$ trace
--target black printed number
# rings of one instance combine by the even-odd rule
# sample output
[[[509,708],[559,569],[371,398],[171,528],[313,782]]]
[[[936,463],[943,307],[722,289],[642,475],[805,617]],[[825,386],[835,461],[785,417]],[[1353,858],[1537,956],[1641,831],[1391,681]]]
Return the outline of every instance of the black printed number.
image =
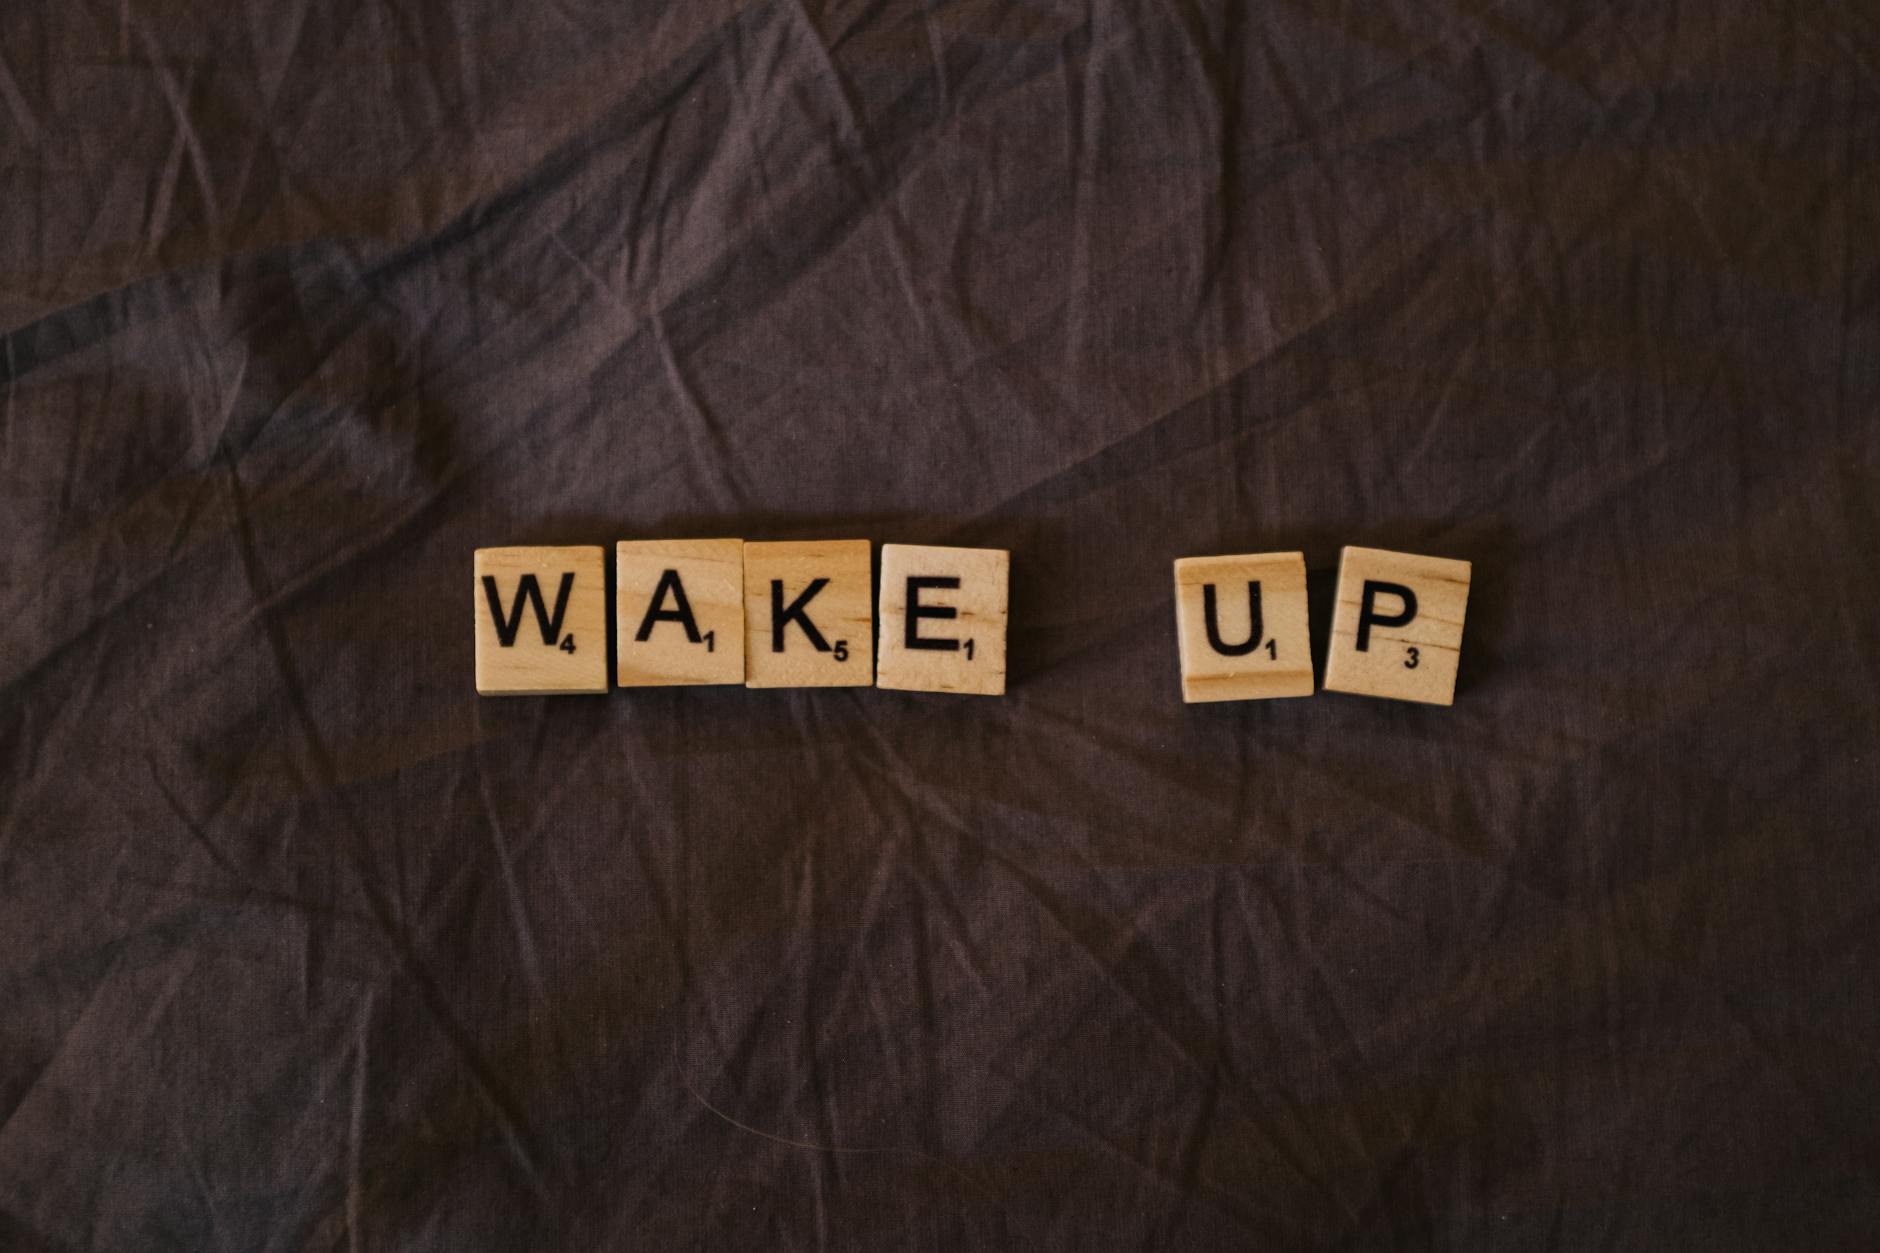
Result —
[[[1407,649],[1408,658],[1404,663],[1405,669],[1417,669],[1420,659],[1418,648],[1412,646]]]
[[[568,654],[572,654],[576,651],[575,638],[572,633],[564,637],[559,646],[561,651]]]
[[[708,653],[715,652],[715,630],[704,632],[702,637],[702,641],[706,645]]]
[[[1276,637],[1268,640],[1264,646],[1269,655],[1270,659],[1277,660],[1277,642]]]
[[[966,658],[969,661],[974,660],[975,650],[974,640],[968,639],[963,642],[963,647]]]
[[[833,657],[838,662],[846,662],[849,658],[848,640],[837,640],[833,650]]]

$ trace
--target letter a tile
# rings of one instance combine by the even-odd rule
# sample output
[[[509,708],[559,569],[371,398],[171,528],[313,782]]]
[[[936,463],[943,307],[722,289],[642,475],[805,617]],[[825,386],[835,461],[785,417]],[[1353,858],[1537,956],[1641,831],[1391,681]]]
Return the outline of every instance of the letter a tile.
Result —
[[[482,695],[546,695],[608,692],[604,550],[599,547],[511,547],[480,549],[474,553],[473,604],[476,647],[476,688]]]
[[[868,540],[748,543],[743,547],[746,639],[746,686],[752,688],[851,686],[872,686],[874,679],[872,548]]]
[[[622,541],[616,545],[616,683],[621,687],[743,684],[745,680],[743,541],[735,539]]]
[[[1470,562],[1357,547],[1346,547],[1342,554],[1326,671],[1326,690],[1448,706],[1453,700],[1471,573]]]
[[[1315,686],[1310,648],[1305,567],[1302,552],[1183,558],[1174,563],[1177,628],[1184,702],[1192,703],[1311,696]]]
[[[880,601],[881,633],[877,686],[886,689],[999,696],[1004,694],[1009,556],[1006,550],[893,545],[882,548]]]

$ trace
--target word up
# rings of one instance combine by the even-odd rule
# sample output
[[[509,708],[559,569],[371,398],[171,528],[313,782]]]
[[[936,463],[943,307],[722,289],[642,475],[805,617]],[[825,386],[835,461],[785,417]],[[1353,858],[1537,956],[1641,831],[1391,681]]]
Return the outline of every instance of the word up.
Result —
[[[1453,702],[1471,568],[1468,562],[1348,546],[1341,557],[1325,673],[1325,690],[1448,706]],[[1183,558],[1173,565],[1183,699],[1189,703],[1313,695],[1304,556],[1302,552]]]
[[[1009,555],[1002,550],[886,545],[881,550],[880,639],[877,643],[873,551],[867,540],[765,543],[712,539],[624,541],[615,546],[613,683],[623,688],[723,684],[760,688],[869,686],[910,691],[1002,695],[1004,691]],[[598,547],[515,547],[477,550],[474,563],[477,691],[485,695],[603,694],[609,690],[604,550]]]

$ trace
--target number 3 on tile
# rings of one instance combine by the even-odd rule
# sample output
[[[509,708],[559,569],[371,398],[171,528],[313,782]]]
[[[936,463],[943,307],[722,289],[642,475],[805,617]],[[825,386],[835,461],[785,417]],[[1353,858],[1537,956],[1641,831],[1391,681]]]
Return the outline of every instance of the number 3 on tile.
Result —
[[[1409,669],[1416,669],[1420,662],[1420,655],[1417,647],[1412,646],[1407,649],[1408,658],[1404,663],[1404,668]]]

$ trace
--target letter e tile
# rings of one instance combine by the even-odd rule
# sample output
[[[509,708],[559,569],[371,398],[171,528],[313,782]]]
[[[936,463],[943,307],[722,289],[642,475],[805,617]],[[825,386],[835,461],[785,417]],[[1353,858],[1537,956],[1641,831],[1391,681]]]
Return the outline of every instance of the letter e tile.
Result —
[[[882,548],[880,598],[881,633],[877,686],[884,689],[1002,696],[1005,689],[1009,554],[1006,550],[888,544]]]

